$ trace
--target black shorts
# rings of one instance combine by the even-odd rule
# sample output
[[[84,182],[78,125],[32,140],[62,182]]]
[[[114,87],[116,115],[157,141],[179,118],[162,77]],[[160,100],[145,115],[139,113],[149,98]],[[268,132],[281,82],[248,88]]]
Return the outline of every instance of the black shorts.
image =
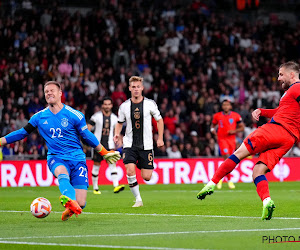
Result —
[[[126,164],[132,163],[136,165],[139,169],[154,169],[153,162],[153,150],[142,150],[134,147],[132,148],[124,148],[123,151],[123,163]]]

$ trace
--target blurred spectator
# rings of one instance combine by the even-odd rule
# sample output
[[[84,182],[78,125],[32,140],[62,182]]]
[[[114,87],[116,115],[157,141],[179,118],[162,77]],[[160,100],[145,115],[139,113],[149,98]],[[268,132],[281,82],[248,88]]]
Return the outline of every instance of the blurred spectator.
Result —
[[[172,159],[178,158],[182,158],[181,152],[179,150],[177,145],[175,144],[171,145],[173,146],[167,148],[166,151],[168,155],[168,158],[174,158]]]
[[[172,135],[176,134],[175,133],[176,127],[177,122],[178,124],[178,117],[175,116],[173,109],[170,109],[166,114],[164,118],[163,119],[165,127],[169,130]]]
[[[25,115],[23,111],[22,110],[19,114],[18,119],[17,117],[16,122],[15,126],[16,124],[16,129],[19,129],[26,126],[28,123],[28,121],[25,117]]]

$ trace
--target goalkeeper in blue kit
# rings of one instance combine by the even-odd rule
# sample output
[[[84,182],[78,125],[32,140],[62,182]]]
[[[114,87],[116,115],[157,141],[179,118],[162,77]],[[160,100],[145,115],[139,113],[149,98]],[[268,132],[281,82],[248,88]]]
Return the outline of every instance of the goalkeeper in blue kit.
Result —
[[[109,163],[114,163],[120,159],[120,153],[117,151],[108,151],[102,146],[94,135],[88,130],[84,115],[80,112],[61,102],[62,91],[59,83],[54,81],[49,81],[44,86],[44,91],[45,97],[48,107],[33,115],[26,126],[20,129],[10,133],[0,139],[0,147],[23,139],[38,128],[40,134],[45,140],[48,148],[47,161],[48,166],[53,175],[57,177],[61,194],[60,199],[61,204],[66,208],[61,217],[63,221],[67,220],[74,214],[78,215],[86,205],[86,201],[88,185],[88,179],[86,159],[80,140],[80,136],[103,157]]]

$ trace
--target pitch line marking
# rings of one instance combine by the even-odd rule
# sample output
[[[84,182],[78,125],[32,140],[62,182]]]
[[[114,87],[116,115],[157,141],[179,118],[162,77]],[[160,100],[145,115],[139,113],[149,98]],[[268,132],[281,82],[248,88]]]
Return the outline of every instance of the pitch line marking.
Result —
[[[70,235],[48,236],[32,236],[16,237],[12,237],[0,238],[0,242],[4,240],[29,239],[33,239],[46,238],[50,239],[55,238],[75,238],[96,237],[121,237],[140,236],[144,236],[165,235],[187,234],[212,233],[233,233],[246,232],[275,231],[299,230],[300,230],[300,228],[267,228],[265,229],[240,229],[224,230],[198,231],[193,231],[165,232],[143,233],[120,234],[116,234],[84,235]]]
[[[137,216],[153,216],[172,217],[194,217],[213,218],[220,218],[239,219],[261,219],[261,217],[241,216],[232,216],[212,215],[190,215],[170,214],[155,214],[157,213],[151,214],[145,214],[125,213],[102,213],[86,212],[82,212],[83,215],[118,215]],[[300,218],[298,217],[275,217],[271,219],[274,220],[300,220]],[[0,213],[30,213],[30,211],[24,211],[4,210],[0,210]],[[62,213],[62,211],[51,211],[51,213]]]
[[[47,245],[56,246],[64,246],[79,247],[83,247],[102,248],[110,248],[115,249],[113,248],[130,249],[145,249],[164,250],[210,250],[208,249],[198,249],[192,248],[194,249],[182,248],[174,248],[158,247],[138,246],[123,246],[103,245],[98,245],[78,244],[74,244],[54,243],[47,243],[33,242],[29,242],[5,241],[0,241],[0,243],[7,244],[16,244],[35,245],[44,245],[49,246]]]

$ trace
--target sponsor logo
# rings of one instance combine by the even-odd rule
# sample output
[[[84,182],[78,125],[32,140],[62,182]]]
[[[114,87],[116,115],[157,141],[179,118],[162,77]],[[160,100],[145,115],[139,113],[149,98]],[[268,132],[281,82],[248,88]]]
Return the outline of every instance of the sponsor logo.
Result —
[[[278,164],[276,164],[275,168],[274,166],[273,172],[274,176],[282,182],[285,179],[290,175],[290,167],[285,163],[284,159],[281,159]]]
[[[83,131],[87,129],[87,125],[86,125],[80,129]]]
[[[47,120],[42,124],[48,124]]]

